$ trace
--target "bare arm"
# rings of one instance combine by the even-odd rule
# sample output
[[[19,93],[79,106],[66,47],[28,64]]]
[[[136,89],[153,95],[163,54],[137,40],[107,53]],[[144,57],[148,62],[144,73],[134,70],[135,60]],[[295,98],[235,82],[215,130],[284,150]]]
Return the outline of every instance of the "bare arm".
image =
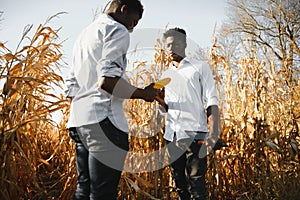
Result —
[[[209,128],[209,135],[208,139],[212,141],[209,142],[212,142],[214,145],[217,141],[219,136],[219,111],[218,106],[214,105],[207,107],[207,117]]]
[[[153,88],[153,84],[151,84],[144,88],[145,89],[138,88],[130,84],[122,78],[118,77],[102,77],[99,82],[99,88],[100,88],[111,94],[120,98],[129,99],[143,99],[143,100],[152,102],[157,95],[161,91]]]

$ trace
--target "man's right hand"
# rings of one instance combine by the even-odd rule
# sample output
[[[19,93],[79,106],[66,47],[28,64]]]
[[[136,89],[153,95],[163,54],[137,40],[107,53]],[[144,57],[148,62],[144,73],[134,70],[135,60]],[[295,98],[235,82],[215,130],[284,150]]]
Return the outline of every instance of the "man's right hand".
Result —
[[[148,102],[152,102],[156,99],[155,98],[161,91],[160,89],[156,89],[152,86],[154,86],[154,83],[152,83],[150,84],[143,89],[143,94],[142,99],[143,99]]]

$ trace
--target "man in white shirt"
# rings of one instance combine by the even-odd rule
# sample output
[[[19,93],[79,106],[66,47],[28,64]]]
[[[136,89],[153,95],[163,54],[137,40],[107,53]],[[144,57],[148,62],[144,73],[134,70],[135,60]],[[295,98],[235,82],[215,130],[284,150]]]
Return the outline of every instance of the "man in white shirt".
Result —
[[[205,183],[205,175],[207,168],[206,149],[206,145],[213,146],[219,135],[218,126],[219,121],[218,100],[213,76],[209,67],[206,63],[193,60],[186,57],[185,52],[187,45],[186,33],[184,29],[177,28],[166,30],[163,36],[166,52],[171,60],[169,68],[163,73],[162,78],[171,78],[171,82],[165,86],[165,91],[161,93],[156,99],[167,109],[166,125],[164,137],[167,142],[168,157],[172,174],[175,181],[177,191],[181,200],[200,200],[208,198]]]
[[[67,85],[66,96],[71,99],[70,115],[68,122],[69,133],[76,145],[76,164],[78,176],[77,183],[77,188],[75,193],[73,199],[94,199],[109,200],[116,199],[117,195],[117,188],[123,167],[126,154],[128,150],[128,126],[123,111],[123,99],[130,98],[137,98],[152,102],[161,90],[154,89],[152,84],[143,89],[134,87],[128,83],[124,75],[127,63],[126,56],[129,45],[129,34],[141,19],[143,11],[143,7],[139,0],[112,0],[106,13],[101,14],[100,17],[84,29],[76,41],[73,51],[73,64],[68,78],[66,81]]]

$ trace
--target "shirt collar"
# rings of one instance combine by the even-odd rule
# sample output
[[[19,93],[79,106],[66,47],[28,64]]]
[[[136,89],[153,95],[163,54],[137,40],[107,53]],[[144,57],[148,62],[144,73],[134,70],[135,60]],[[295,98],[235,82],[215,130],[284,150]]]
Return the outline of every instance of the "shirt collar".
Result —
[[[174,65],[173,64],[171,61],[171,66],[170,66],[172,69],[179,69],[181,66],[187,63],[190,63],[190,59],[189,61],[188,57],[184,57],[180,62],[179,67],[178,68]]]
[[[125,27],[126,26],[117,21],[112,17],[108,14],[106,13],[102,13],[100,14],[98,19],[101,20],[106,21],[107,22],[112,21],[122,26],[128,31],[129,30]]]

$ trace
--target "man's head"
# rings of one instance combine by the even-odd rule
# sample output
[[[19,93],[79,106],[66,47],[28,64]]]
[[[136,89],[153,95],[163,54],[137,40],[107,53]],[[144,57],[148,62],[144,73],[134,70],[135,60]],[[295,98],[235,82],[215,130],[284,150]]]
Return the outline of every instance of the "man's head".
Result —
[[[173,61],[175,61],[180,62],[185,56],[185,50],[187,46],[187,44],[186,33],[184,29],[178,28],[176,28],[178,27],[167,30],[163,35],[163,40],[165,44],[165,49],[168,56],[170,56]]]
[[[122,24],[130,31],[132,31],[135,26],[137,25],[138,21],[142,18],[143,10],[143,6],[139,0],[111,0],[111,2],[109,8],[106,12],[108,14],[114,18],[117,21]]]

